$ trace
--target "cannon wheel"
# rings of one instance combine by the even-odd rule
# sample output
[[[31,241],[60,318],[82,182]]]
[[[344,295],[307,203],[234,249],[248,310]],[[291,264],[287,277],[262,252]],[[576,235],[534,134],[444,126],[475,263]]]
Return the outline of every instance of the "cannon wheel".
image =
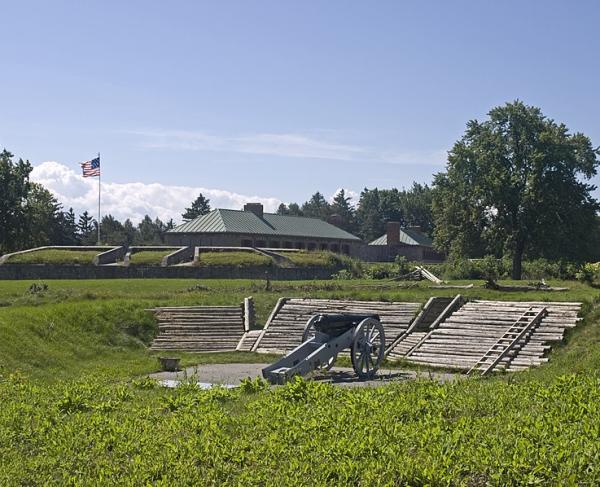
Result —
[[[302,340],[304,342],[315,336],[316,330],[314,326],[315,321],[319,318],[319,315],[315,315],[309,319],[304,329]],[[331,369],[335,362],[337,356],[333,356],[327,363],[318,368],[323,371],[327,371]]]
[[[384,359],[385,343],[385,336],[383,326],[378,320],[371,318],[366,318],[355,328],[351,350],[351,359],[353,367],[360,379],[372,379]]]

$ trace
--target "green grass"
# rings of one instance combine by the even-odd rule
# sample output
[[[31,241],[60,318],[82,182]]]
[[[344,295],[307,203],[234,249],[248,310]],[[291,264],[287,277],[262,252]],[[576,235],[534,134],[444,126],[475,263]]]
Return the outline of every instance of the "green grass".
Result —
[[[315,267],[334,268],[339,267],[342,263],[342,259],[339,255],[332,252],[316,251],[300,251],[294,252],[276,251],[288,259],[295,265],[301,267]]]
[[[272,265],[272,259],[266,256],[254,252],[234,251],[226,251],[222,252],[204,252],[200,253],[198,262],[196,264],[200,266],[224,266],[243,267],[266,266]]]
[[[106,484],[217,485],[596,485],[600,482],[598,428],[600,421],[600,290],[580,283],[552,281],[552,285],[570,287],[567,292],[500,292],[484,289],[432,290],[427,283],[398,283],[386,281],[327,281],[273,282],[269,292],[261,280],[138,280],[47,280],[48,290],[30,294],[31,281],[0,281],[0,485],[101,485]],[[262,323],[280,296],[299,296],[424,302],[432,295],[452,295],[459,293],[472,298],[519,300],[584,301],[585,318],[552,353],[548,364],[526,372],[440,384],[430,380],[412,381],[374,388],[347,389],[318,383],[299,381],[267,391],[258,381],[236,390],[200,391],[188,385],[175,390],[162,389],[140,376],[158,370],[158,353],[150,353],[146,347],[156,331],[154,317],[145,309],[163,305],[233,305],[250,295],[254,296]],[[201,363],[259,362],[274,360],[273,356],[231,352],[214,354],[178,354],[184,366]]]
[[[83,264],[91,265],[95,256],[111,248],[108,247],[104,249],[87,250],[47,249],[10,256],[6,263],[33,264],[60,264],[64,265],[73,264]]]
[[[161,265],[162,259],[166,256],[174,252],[176,248],[161,250],[148,250],[136,252],[131,254],[130,259],[130,265],[146,265],[157,266]]]

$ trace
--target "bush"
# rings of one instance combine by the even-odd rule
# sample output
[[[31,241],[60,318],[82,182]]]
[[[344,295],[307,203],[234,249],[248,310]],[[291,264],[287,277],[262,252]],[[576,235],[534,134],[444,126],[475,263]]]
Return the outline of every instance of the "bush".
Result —
[[[596,281],[600,281],[600,262],[596,263],[588,263],[583,265],[576,274],[576,278],[581,281],[590,284],[594,283]]]

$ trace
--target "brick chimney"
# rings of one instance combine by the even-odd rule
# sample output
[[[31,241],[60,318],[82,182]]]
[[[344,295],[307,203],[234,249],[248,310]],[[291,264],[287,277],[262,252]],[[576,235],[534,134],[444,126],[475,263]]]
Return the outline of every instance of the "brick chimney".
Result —
[[[400,222],[390,221],[386,223],[386,227],[387,245],[398,245],[400,242],[400,235],[399,237],[400,230]]]
[[[263,205],[260,203],[248,203],[244,205],[244,211],[252,212],[253,213],[257,216],[262,219],[263,217]]]
[[[331,214],[327,219],[328,223],[337,227],[341,227],[343,225],[343,221],[342,217],[338,214]]]

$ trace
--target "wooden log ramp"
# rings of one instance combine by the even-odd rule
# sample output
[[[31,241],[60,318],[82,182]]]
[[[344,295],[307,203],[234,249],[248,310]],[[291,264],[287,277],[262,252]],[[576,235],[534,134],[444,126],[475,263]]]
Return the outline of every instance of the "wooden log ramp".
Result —
[[[434,367],[454,368],[467,371],[471,374],[487,374],[499,370],[515,371],[542,364],[549,359],[545,356],[554,342],[561,342],[567,329],[575,327],[579,321],[578,314],[581,308],[581,302],[511,302],[480,300],[473,300],[458,307],[433,324],[425,334],[422,330],[410,334],[399,341],[395,347],[390,350],[388,356],[390,360],[399,359]]]
[[[232,351],[238,348],[246,330],[252,323],[253,316],[248,316],[248,311],[253,309],[251,298],[247,298],[244,303],[237,306],[202,306],[162,307],[149,310],[155,313],[158,324],[159,333],[152,342],[150,349],[158,351],[217,352],[222,351]]]
[[[286,353],[301,344],[304,328],[309,318],[316,314],[378,314],[384,327],[386,338],[386,348],[400,335],[405,332],[413,321],[420,307],[419,303],[368,301],[360,301],[304,298],[281,298],[275,307],[263,331],[254,345],[253,350],[262,353]]]

